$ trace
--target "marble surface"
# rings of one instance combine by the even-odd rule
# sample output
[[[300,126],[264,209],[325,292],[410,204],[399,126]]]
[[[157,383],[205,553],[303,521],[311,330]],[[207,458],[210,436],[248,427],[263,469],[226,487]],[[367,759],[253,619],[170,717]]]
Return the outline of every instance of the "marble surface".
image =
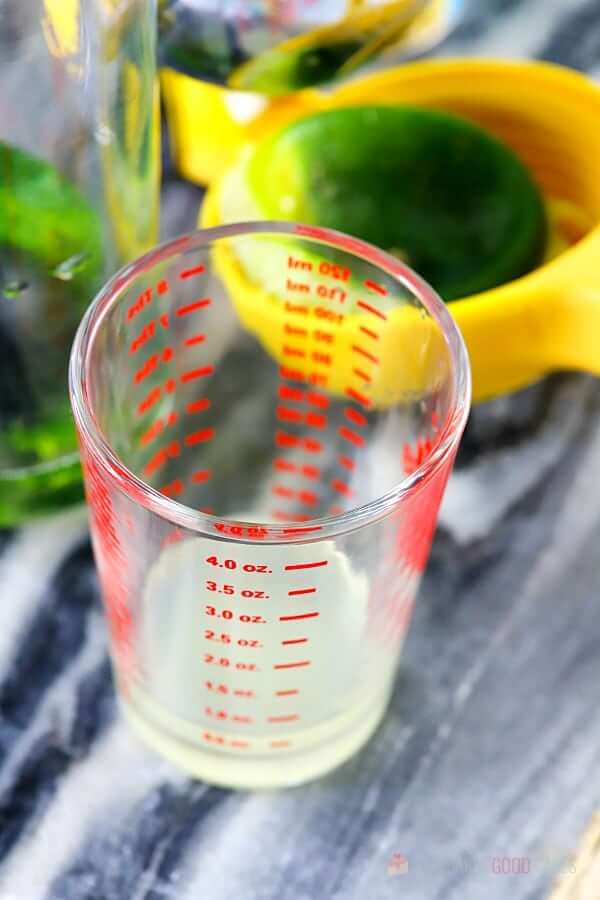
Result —
[[[97,587],[82,508],[0,536],[0,900],[349,900],[411,898],[422,900],[534,900],[546,897],[557,874],[569,878],[569,856],[592,813],[600,806],[600,575],[596,561],[600,523],[600,390],[593,378],[560,374],[515,396],[479,407],[473,414],[449,489],[389,714],[367,749],[331,776],[306,787],[277,793],[238,794],[192,782],[137,743],[116,713]],[[438,49],[438,55],[473,54],[544,57],[600,74],[600,0],[473,0],[459,29]],[[169,230],[191,226],[200,194],[170,177],[165,187],[165,217]],[[518,874],[499,873],[497,859],[520,859]],[[399,855],[405,857],[408,871],[400,873]]]

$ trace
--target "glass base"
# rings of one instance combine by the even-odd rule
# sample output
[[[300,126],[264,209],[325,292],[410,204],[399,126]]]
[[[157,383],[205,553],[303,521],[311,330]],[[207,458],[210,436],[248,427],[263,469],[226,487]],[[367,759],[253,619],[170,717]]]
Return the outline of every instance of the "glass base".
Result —
[[[365,696],[349,710],[324,724],[299,731],[269,737],[226,733],[182,720],[167,713],[136,688],[135,696],[120,697],[121,708],[135,733],[148,745],[192,776],[221,787],[249,790],[290,787],[315,779],[336,768],[357,752],[371,736],[379,724],[386,709],[390,693],[389,689]],[[203,736],[210,735],[210,746],[200,745],[190,738],[191,730]],[[253,749],[239,749],[232,745],[241,741]]]

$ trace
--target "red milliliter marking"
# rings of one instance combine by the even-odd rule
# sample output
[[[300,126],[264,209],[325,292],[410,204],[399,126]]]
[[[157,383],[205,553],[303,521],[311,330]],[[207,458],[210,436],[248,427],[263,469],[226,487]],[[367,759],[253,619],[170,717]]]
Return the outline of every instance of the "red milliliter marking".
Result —
[[[347,441],[358,447],[363,447],[365,444],[365,439],[360,435],[345,426],[341,426],[338,430],[338,434]]]
[[[149,461],[144,468],[144,473],[150,475],[162,467],[169,458],[174,458],[180,455],[181,449],[178,441],[172,441],[170,445],[157,451],[153,457]]]
[[[374,291],[382,296],[387,296],[388,292],[386,288],[382,285],[375,281],[370,279],[366,279],[363,284],[369,289]]]
[[[349,457],[345,455],[340,455],[338,458],[338,462],[345,468],[350,471],[354,470],[356,465],[354,460]]]
[[[278,394],[281,399],[287,399],[289,400],[304,401],[305,393],[302,389],[293,387],[283,384],[279,385]]]
[[[165,427],[162,419],[159,419],[154,422],[140,438],[140,446],[146,446],[152,442],[157,437],[161,434]]]
[[[379,340],[380,335],[363,325],[361,325],[360,330],[369,337],[375,340]]]
[[[318,496],[311,491],[301,490],[297,492],[298,500],[305,505],[309,506],[313,506],[317,504],[318,500]]]
[[[360,369],[354,367],[353,373],[359,377],[364,381],[368,383],[372,383],[372,377],[367,373]]]
[[[281,421],[289,421],[298,423],[303,421],[304,417],[300,411],[289,408],[280,404],[276,409],[276,416]]]
[[[311,611],[313,612],[295,614],[291,615],[279,616],[279,621],[284,622],[291,621],[295,621],[319,617],[320,613],[317,611]]]
[[[286,334],[302,336],[306,337],[309,331],[305,328],[297,326],[293,326],[286,322],[284,329],[284,331]]]
[[[304,376],[300,371],[291,369],[285,366],[281,366],[279,372],[281,378],[283,378],[294,381],[304,381]]]
[[[305,419],[307,426],[321,429],[326,428],[328,421],[327,415],[310,412],[306,412]]]
[[[345,417],[350,421],[359,426],[366,426],[368,422],[367,418],[360,412],[356,410],[351,407],[346,407],[344,411]]]
[[[295,464],[288,461],[282,458],[276,458],[273,462],[273,467],[279,471],[294,473],[297,469],[297,467]]]
[[[198,470],[192,473],[192,482],[197,484],[206,482],[208,480],[212,477],[212,470],[208,469]]]
[[[164,486],[159,490],[162,494],[169,497],[173,496],[177,496],[182,493],[184,488],[183,483],[180,479],[178,479]]]
[[[189,347],[198,345],[202,343],[206,340],[206,334],[198,334],[188,338],[184,342],[184,346]]]
[[[305,477],[311,479],[317,479],[321,476],[321,472],[320,468],[313,466],[305,465],[300,466],[300,473]]]
[[[348,497],[353,496],[353,492],[346,483],[338,479],[332,479],[331,486],[336,492]]]
[[[299,720],[299,715],[295,714],[290,715],[274,716],[269,716],[267,720],[270,723],[285,723]]]
[[[367,396],[362,394],[351,387],[348,387],[345,392],[348,397],[354,400],[362,405],[367,408],[369,408],[371,404],[370,400]]]
[[[295,639],[281,640],[282,645],[292,645],[303,644],[308,642],[308,638],[299,638]]]
[[[144,400],[141,401],[138,405],[138,414],[142,415],[158,402],[161,396],[161,389],[158,385],[150,391]]]
[[[163,280],[159,281],[156,288],[159,295],[163,295],[169,291],[169,285],[167,281],[163,279]]]
[[[184,438],[184,442],[187,446],[191,446],[211,440],[215,434],[215,429],[209,427],[190,434]]]
[[[316,391],[310,391],[306,393],[306,398],[309,404],[326,410],[329,406],[330,401],[328,397]]]
[[[361,347],[357,345],[352,345],[352,351],[362,356],[367,359],[371,362],[378,365],[379,361],[378,357]]]
[[[312,587],[308,588],[305,588],[288,590],[288,596],[299,596],[311,594],[316,593],[316,587]]]
[[[387,315],[377,308],[373,306],[362,300],[359,300],[357,304],[358,307],[376,316],[385,322],[387,319]]]
[[[271,741],[270,746],[273,748],[282,748],[289,747],[290,745],[290,741],[276,740],[278,741]]]
[[[195,379],[209,376],[214,373],[214,366],[210,365],[203,367],[183,373],[180,377],[181,383],[186,383]]]
[[[300,348],[292,347],[285,344],[282,349],[283,355],[286,356],[302,358],[306,357],[306,351]]]
[[[287,689],[289,690],[284,690],[276,691],[275,694],[277,696],[289,696],[296,695],[300,692],[299,691],[298,689]]]
[[[288,487],[281,485],[274,485],[272,488],[272,492],[274,495],[282,497],[288,499],[292,499],[295,495],[295,491]]]
[[[247,749],[250,745],[249,743],[245,741],[241,741],[236,739],[231,741],[231,746],[232,748],[241,749]]]
[[[176,310],[176,314],[178,317],[182,317],[207,307],[211,304],[211,298],[200,298],[191,303],[181,307]]]
[[[186,412],[189,414],[194,414],[203,411],[207,409],[211,406],[211,401],[206,398],[202,398],[190,403],[186,407]]]
[[[179,276],[181,280],[185,280],[191,277],[204,273],[205,269],[204,265],[196,265],[198,266],[188,269],[182,271]]]

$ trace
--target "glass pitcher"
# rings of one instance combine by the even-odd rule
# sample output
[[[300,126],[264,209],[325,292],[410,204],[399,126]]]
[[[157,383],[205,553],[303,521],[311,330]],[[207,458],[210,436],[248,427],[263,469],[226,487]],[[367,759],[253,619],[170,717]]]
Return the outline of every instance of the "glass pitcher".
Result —
[[[0,526],[13,525],[26,517],[68,503],[82,496],[80,469],[67,392],[68,352],[79,320],[101,283],[117,268],[155,243],[157,235],[159,174],[158,101],[155,74],[155,4],[149,0],[0,0],[0,297]]]

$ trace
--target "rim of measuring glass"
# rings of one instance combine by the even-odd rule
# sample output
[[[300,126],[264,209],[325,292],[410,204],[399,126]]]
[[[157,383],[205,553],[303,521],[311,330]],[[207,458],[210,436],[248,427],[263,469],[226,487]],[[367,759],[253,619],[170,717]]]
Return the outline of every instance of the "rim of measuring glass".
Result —
[[[118,271],[96,296],[79,326],[72,349],[69,370],[69,386],[74,416],[86,453],[91,454],[103,473],[136,503],[174,525],[214,538],[223,537],[215,525],[223,522],[253,529],[266,528],[266,537],[227,535],[227,538],[245,543],[294,543],[329,538],[355,530],[388,515],[409,492],[414,493],[436,471],[445,464],[460,439],[470,409],[471,379],[467,351],[459,329],[438,294],[408,266],[389,254],[362,240],[331,229],[286,222],[261,221],[238,223],[199,230],[163,243]],[[452,365],[453,395],[450,409],[435,448],[423,463],[386,493],[367,503],[338,515],[320,517],[285,526],[268,522],[246,522],[202,513],[161,494],[127,468],[112,450],[96,421],[89,394],[91,351],[105,318],[139,276],[159,263],[182,253],[205,248],[216,240],[251,234],[265,234],[297,236],[344,251],[381,269],[413,294],[439,326],[449,351]]]

